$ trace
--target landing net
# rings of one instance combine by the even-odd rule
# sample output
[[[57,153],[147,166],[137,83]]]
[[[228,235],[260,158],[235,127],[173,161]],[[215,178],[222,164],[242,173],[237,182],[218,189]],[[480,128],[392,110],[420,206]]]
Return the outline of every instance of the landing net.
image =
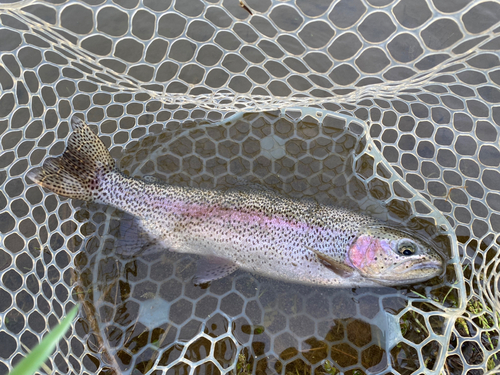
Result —
[[[442,0],[298,0],[294,1],[246,0],[248,11],[236,0],[144,0],[46,1],[3,2],[0,6],[0,281],[0,375],[7,372],[54,327],[77,301],[83,305],[80,317],[46,363],[52,373],[205,374],[400,374],[479,374],[499,372],[499,313],[500,148],[498,135],[500,128],[500,4],[492,1]],[[192,285],[197,257],[145,251],[137,258],[121,257],[117,248],[128,218],[115,209],[61,198],[34,185],[25,175],[47,157],[62,154],[74,113],[92,125],[124,172],[136,176],[153,176],[167,183],[225,189],[245,181],[293,197],[347,206],[386,220],[399,222],[432,239],[449,260],[443,277],[405,288],[337,290],[290,285],[240,271],[203,289]]]

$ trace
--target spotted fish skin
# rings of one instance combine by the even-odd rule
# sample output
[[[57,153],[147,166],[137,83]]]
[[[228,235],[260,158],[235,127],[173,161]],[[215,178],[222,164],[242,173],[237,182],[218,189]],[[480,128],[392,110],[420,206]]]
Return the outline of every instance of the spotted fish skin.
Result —
[[[114,162],[98,137],[78,118],[74,117],[72,121],[73,133],[68,141],[68,147],[62,156],[47,161],[43,168],[31,171],[28,176],[37,183],[63,195],[114,206],[137,217],[145,231],[162,242],[166,248],[177,252],[203,255],[208,257],[207,263],[212,269],[205,270],[200,282],[209,281],[226,275],[239,268],[258,274],[286,281],[317,285],[342,287],[373,286],[382,282],[387,285],[398,285],[435,276],[440,272],[438,257],[433,253],[420,255],[419,262],[432,258],[433,271],[417,279],[390,278],[389,282],[382,276],[389,272],[387,257],[384,252],[395,252],[385,242],[379,244],[375,234],[365,238],[368,228],[376,228],[382,224],[367,216],[341,208],[295,200],[267,191],[244,189],[224,191],[210,190],[153,183],[125,176],[115,168]],[[366,264],[365,254],[380,254],[382,259]],[[400,255],[401,261],[391,254],[392,267],[409,261]],[[75,175],[68,168],[74,165],[79,173]],[[350,251],[358,257],[351,260]],[[371,273],[383,275],[373,277]],[[430,267],[419,267],[426,270]]]
[[[113,205],[141,219],[143,227],[147,232],[160,239],[173,251],[225,258],[245,270],[283,280],[312,284],[331,285],[341,285],[346,281],[326,268],[310,248],[324,253],[341,263],[345,262],[346,250],[358,236],[363,226],[374,222],[371,218],[341,209],[297,201],[267,192],[232,190],[226,192],[148,183],[124,176],[116,170],[105,176],[100,182],[103,191],[96,200],[101,203]],[[358,285],[359,281],[351,280]]]

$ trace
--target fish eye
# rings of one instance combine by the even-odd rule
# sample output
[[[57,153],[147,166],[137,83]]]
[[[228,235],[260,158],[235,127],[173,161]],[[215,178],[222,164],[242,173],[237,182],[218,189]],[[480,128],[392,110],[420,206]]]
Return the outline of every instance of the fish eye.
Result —
[[[398,253],[405,256],[409,256],[414,254],[416,252],[417,248],[416,244],[410,241],[406,240],[402,241],[400,241],[398,245]]]

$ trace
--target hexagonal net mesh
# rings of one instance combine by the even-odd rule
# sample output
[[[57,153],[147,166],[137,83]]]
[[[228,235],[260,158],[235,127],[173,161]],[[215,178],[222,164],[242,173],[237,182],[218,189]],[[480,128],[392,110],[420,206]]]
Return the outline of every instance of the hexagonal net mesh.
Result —
[[[56,373],[207,374],[315,374],[418,373],[475,374],[498,371],[499,304],[500,154],[498,131],[500,116],[499,4],[493,1],[403,0],[247,0],[247,10],[236,0],[84,0],[15,1],[1,6],[0,27],[0,185],[0,319],[0,375],[7,372],[80,300],[83,313],[48,361],[44,371]],[[80,114],[96,130],[123,172],[136,176],[151,175],[168,183],[222,189],[241,183],[327,204],[340,204],[406,226],[431,238],[448,259],[445,275],[422,284],[398,288],[326,289],[287,284],[239,271],[204,288],[192,285],[197,256],[145,250],[133,258],[120,253],[119,243],[131,218],[116,209],[62,198],[35,185],[25,177],[28,170],[64,150],[71,115]]]

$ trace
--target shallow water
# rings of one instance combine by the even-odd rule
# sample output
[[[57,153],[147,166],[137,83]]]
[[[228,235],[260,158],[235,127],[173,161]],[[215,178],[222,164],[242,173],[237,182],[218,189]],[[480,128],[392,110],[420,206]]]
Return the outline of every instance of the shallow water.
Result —
[[[225,368],[233,366],[244,349],[245,359],[257,373],[275,371],[322,372],[325,359],[340,369],[376,373],[388,368],[391,360],[394,368],[409,366],[420,368],[419,359],[408,345],[399,343],[398,332],[406,339],[417,344],[438,332],[442,334],[450,323],[446,317],[434,322],[430,333],[417,309],[403,313],[418,293],[439,299],[446,295],[449,309],[459,308],[462,301],[457,289],[450,290],[450,286],[458,281],[452,260],[445,278],[436,278],[420,285],[398,288],[331,289],[283,283],[241,271],[205,286],[194,286],[192,280],[199,257],[162,251],[157,253],[146,246],[138,257],[120,257],[119,241],[130,218],[117,210],[85,203],[78,214],[93,223],[86,246],[85,260],[78,264],[79,281],[91,289],[90,310],[103,344],[122,370],[129,371],[134,368],[145,372],[154,365],[188,369],[198,367],[197,363],[208,356]],[[123,153],[118,163],[121,169],[132,176],[153,176],[167,183],[208,188],[226,189],[242,183],[257,184],[294,198],[315,200],[323,204],[338,204],[394,222],[406,222],[409,229],[434,239],[439,250],[449,258],[453,258],[450,240],[435,223],[447,224],[438,212],[427,210],[426,215],[412,214],[411,200],[390,199],[391,186],[412,199],[413,189],[397,176],[391,167],[381,161],[380,154],[360,123],[353,118],[323,111],[298,108],[290,111],[237,115],[221,123],[190,122],[180,123],[169,130],[140,139]],[[425,352],[428,368],[432,368],[440,353],[432,344]],[[423,311],[426,315],[441,311],[432,303],[428,303]],[[198,371],[212,371],[213,364],[205,364]]]

